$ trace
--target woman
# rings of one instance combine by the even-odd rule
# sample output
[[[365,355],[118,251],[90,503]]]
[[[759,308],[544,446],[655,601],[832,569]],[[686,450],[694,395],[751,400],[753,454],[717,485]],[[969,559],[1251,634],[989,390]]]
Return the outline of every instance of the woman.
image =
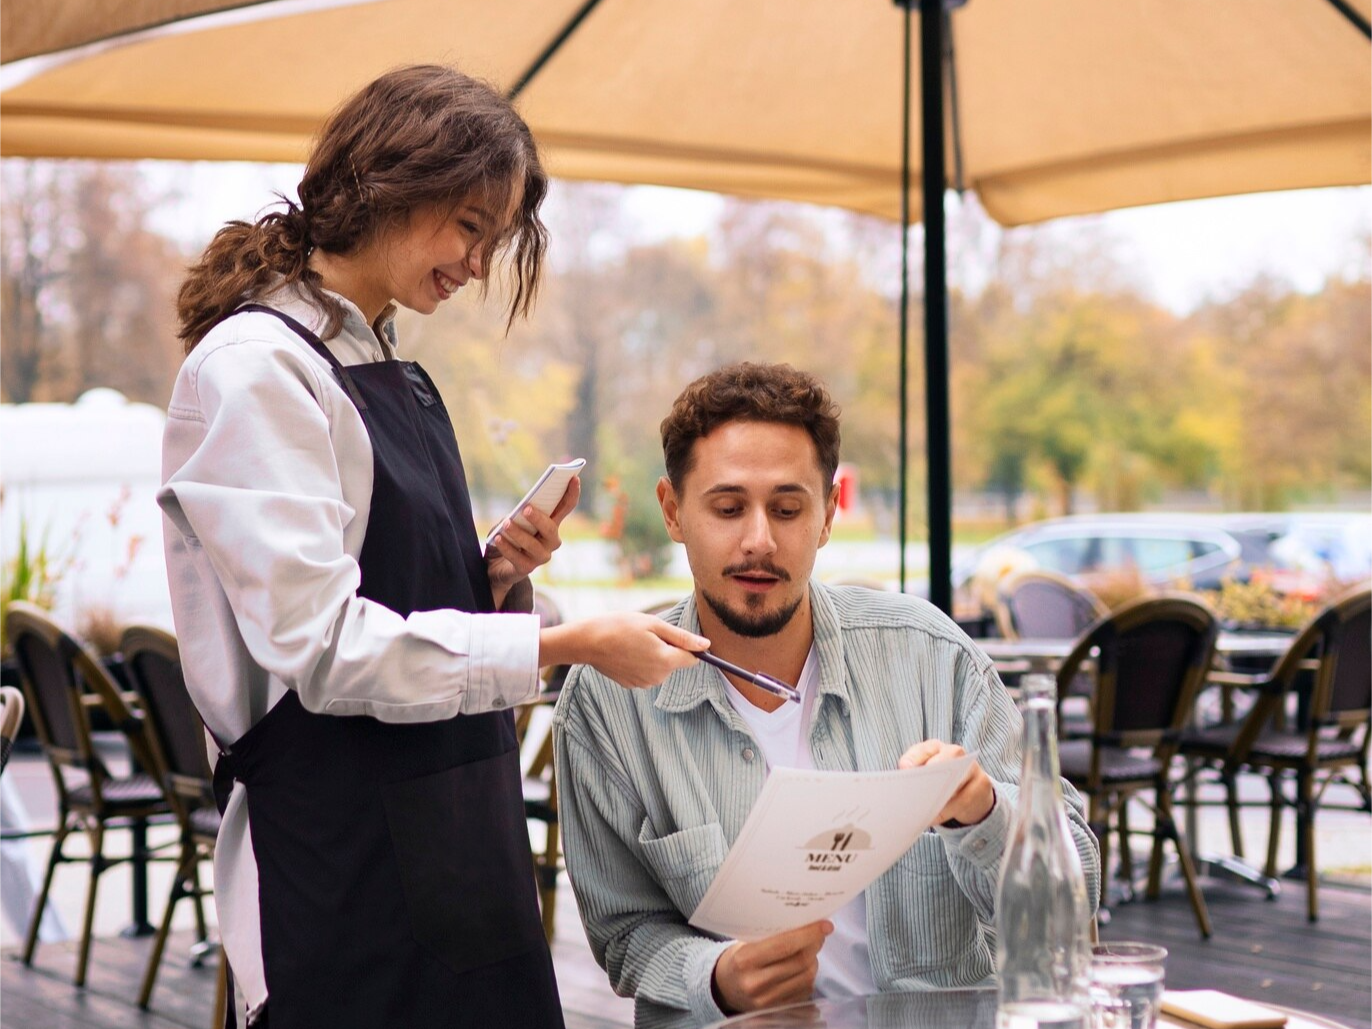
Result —
[[[460,457],[445,408],[422,368],[396,359],[395,305],[426,314],[507,255],[513,283],[508,319],[528,313],[536,291],[547,237],[538,215],[547,184],[528,128],[498,92],[447,67],[421,66],[389,72],[344,103],[322,130],[299,187],[300,202],[251,224],[232,222],[218,233],[181,288],[178,311],[188,354],[169,404],[162,494],[173,609],[188,687],[221,752],[215,772],[223,819],[216,854],[216,890],[222,938],[254,1026],[290,1027],[561,1026],[562,1018],[534,892],[510,708],[536,695],[538,666],[584,661],[630,687],[658,683],[708,642],[646,615],[625,614],[541,630],[531,610],[529,574],[559,547],[559,524],[577,501],[575,483],[550,517],[526,508],[532,533],[507,522],[486,554],[478,542]]]

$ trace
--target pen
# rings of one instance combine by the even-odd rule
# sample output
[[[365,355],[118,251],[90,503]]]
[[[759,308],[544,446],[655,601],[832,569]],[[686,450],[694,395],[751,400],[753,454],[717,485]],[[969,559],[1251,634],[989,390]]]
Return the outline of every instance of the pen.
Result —
[[[694,652],[698,659],[748,681],[759,688],[787,700],[800,703],[800,694],[797,689],[775,678],[759,672],[751,672],[742,668],[707,651]]]

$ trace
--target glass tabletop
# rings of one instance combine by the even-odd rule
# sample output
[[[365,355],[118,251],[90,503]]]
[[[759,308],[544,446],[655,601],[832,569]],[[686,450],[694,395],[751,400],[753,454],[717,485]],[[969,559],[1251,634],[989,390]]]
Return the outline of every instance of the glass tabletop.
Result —
[[[994,1029],[997,991],[989,989],[908,992],[815,1000],[733,1017],[714,1024],[706,1029],[864,1029]]]
[[[993,987],[980,989],[885,993],[872,995],[814,1000],[737,1016],[711,1024],[703,1029],[995,1029],[997,993]],[[1264,1003],[1287,1017],[1286,1029],[1350,1029],[1346,1025],[1310,1012]],[[1165,1013],[1158,1018],[1158,1029],[1200,1029],[1198,1025]]]

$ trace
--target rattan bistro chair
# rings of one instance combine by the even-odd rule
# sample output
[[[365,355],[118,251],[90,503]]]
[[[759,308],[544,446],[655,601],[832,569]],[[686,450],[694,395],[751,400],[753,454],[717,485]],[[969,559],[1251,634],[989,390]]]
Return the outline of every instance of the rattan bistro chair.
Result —
[[[1101,844],[1102,904],[1106,899],[1110,832],[1116,831],[1120,840],[1120,869],[1126,879],[1133,878],[1127,804],[1152,790],[1154,821],[1146,897],[1154,900],[1159,894],[1163,843],[1170,840],[1175,846],[1197,922],[1204,938],[1212,934],[1206,904],[1197,884],[1193,860],[1171,810],[1171,769],[1182,732],[1211,665],[1219,626],[1210,610],[1194,600],[1174,594],[1132,601],[1097,622],[1082,635],[1057,673],[1060,693],[1094,651],[1097,667],[1090,738],[1063,741],[1060,748],[1061,773],[1089,799],[1089,821]]]
[[[102,705],[118,728],[125,732],[134,760],[144,768],[155,768],[155,756],[147,746],[140,721],[102,665],[43,611],[34,605],[18,602],[11,604],[6,616],[6,632],[16,659],[35,730],[52,772],[58,799],[58,822],[40,893],[31,916],[22,955],[24,964],[32,964],[40,923],[57,864],[89,860],[91,871],[74,982],[79,987],[85,984],[99,877],[108,869],[132,857],[108,857],[104,851],[107,830],[130,827],[171,810],[157,777],[147,771],[117,778],[110,773],[92,743],[89,708]],[[91,857],[70,857],[62,851],[67,837],[79,828],[89,837]]]
[[[1097,620],[1108,614],[1108,608],[1092,593],[1061,574],[1043,570],[1032,570],[1016,574],[1006,579],[997,590],[995,612],[997,627],[1005,639],[1076,638]]]
[[[544,692],[535,702],[521,706],[516,713],[516,734],[527,757],[523,781],[523,796],[526,820],[541,823],[544,828],[544,843],[542,849],[533,853],[533,866],[545,935],[551,943],[555,927],[556,891],[561,867],[560,832],[551,725],[535,740],[528,738],[536,710],[554,703],[570,670],[568,665],[546,667],[542,674]],[[552,627],[563,623],[563,616],[555,601],[544,593],[535,592],[534,612],[540,616],[542,627]]]
[[[7,765],[25,710],[25,704],[22,692],[14,687],[0,687],[0,773]]]
[[[1372,811],[1372,794],[1368,780],[1369,739],[1372,733],[1372,591],[1365,586],[1334,601],[1301,630],[1267,676],[1214,673],[1211,680],[1255,691],[1257,697],[1246,716],[1239,722],[1190,730],[1182,736],[1180,752],[1188,761],[1191,778],[1213,773],[1225,787],[1234,857],[1243,858],[1236,779],[1241,768],[1265,774],[1269,783],[1271,816],[1265,874],[1269,879],[1275,876],[1281,823],[1285,807],[1295,808],[1306,867],[1308,919],[1318,920],[1314,822],[1327,788],[1340,781],[1359,791],[1361,810]],[[1298,693],[1305,675],[1314,675],[1302,712]]]
[[[1092,593],[1059,573],[1037,569],[1017,573],[1007,578],[997,589],[994,611],[996,624],[1001,635],[1007,640],[1056,638],[1075,639],[1098,620],[1108,615],[1109,609]],[[1094,687],[1094,677],[1089,667],[1079,667],[1077,673],[1060,693],[1059,714],[1059,731],[1062,738],[1083,738],[1090,735],[1089,703]]]
[[[155,751],[163,786],[178,824],[180,850],[165,911],[152,946],[138,998],[139,1007],[148,1008],[175,910],[180,901],[188,897],[193,900],[198,946],[192,950],[197,962],[206,949],[208,934],[202,898],[211,892],[201,887],[199,865],[212,858],[221,820],[215,801],[204,728],[184,683],[176,637],[160,629],[148,626],[130,626],[123,634],[120,647],[131,682],[141,699],[151,748]]]

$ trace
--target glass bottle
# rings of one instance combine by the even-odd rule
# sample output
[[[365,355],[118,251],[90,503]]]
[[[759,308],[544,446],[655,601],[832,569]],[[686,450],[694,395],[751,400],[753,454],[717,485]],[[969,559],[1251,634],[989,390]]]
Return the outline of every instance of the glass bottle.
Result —
[[[1056,732],[1056,680],[1050,675],[1035,674],[1021,679],[1024,732],[1022,773],[1011,838],[1000,872],[996,915],[999,988],[998,1029],[1085,1029],[1088,1022],[1086,979],[1090,949],[1089,926],[1090,911],[1082,866],[1070,829],[1060,782]]]

